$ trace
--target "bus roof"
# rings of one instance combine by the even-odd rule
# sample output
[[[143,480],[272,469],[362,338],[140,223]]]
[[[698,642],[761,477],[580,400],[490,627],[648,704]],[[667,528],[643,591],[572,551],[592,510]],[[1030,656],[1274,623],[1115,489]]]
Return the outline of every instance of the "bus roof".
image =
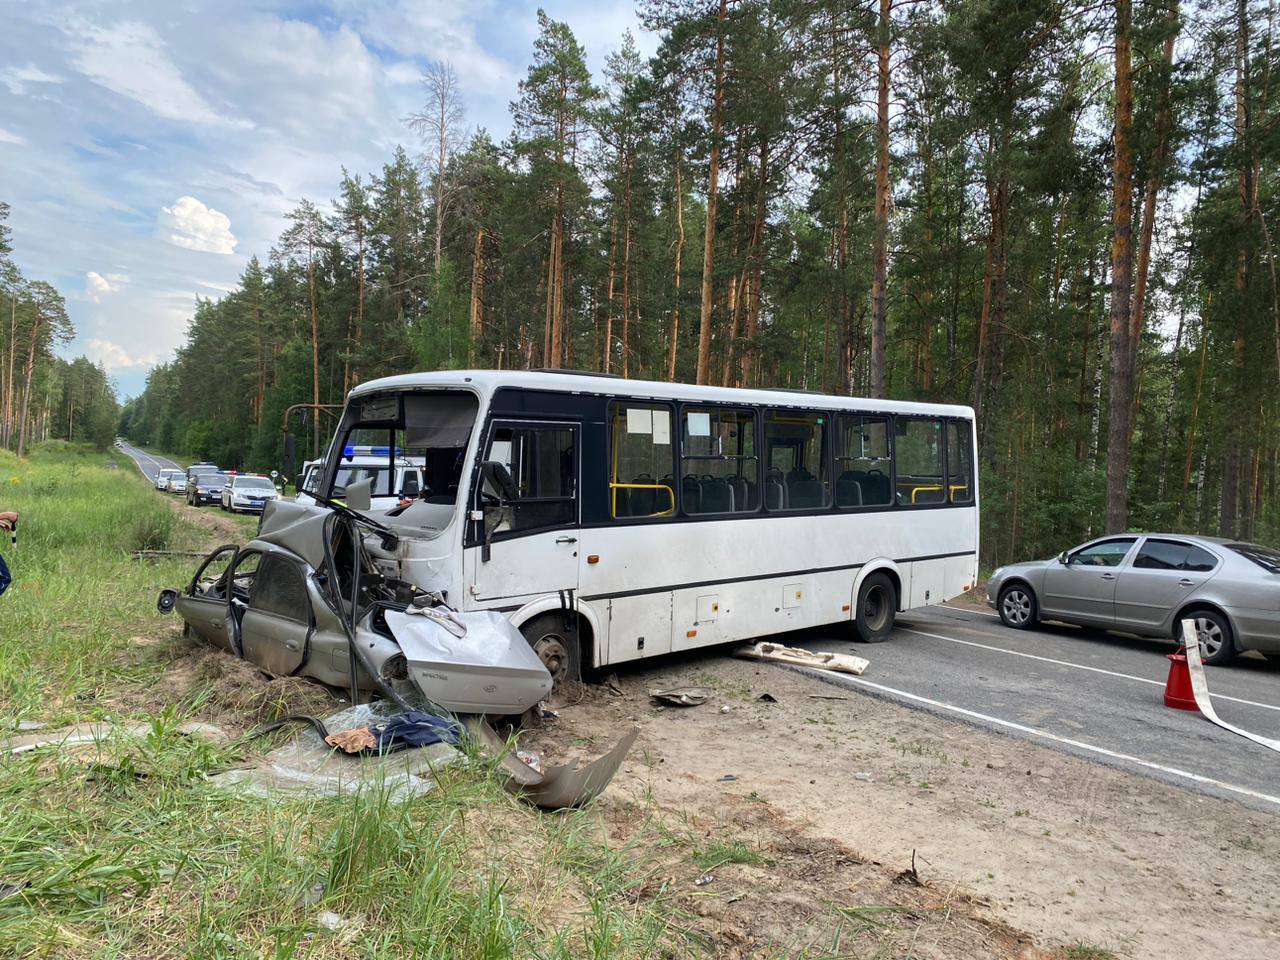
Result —
[[[815,409],[848,409],[897,413],[941,415],[973,419],[973,410],[969,406],[837,396],[792,389],[747,389],[620,378],[596,373],[569,371],[538,371],[463,370],[405,374],[368,381],[351,389],[349,399],[372,393],[421,389],[459,388],[472,390],[487,398],[495,391],[505,387],[646,399],[739,403]]]

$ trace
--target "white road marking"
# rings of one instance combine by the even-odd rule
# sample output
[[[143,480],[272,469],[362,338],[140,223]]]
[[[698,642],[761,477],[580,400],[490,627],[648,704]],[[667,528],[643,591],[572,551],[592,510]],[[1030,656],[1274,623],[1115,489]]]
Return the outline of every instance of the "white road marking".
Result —
[[[975,609],[967,607],[955,606],[945,603],[936,605],[942,608],[984,616],[999,619],[999,614],[988,611]]]
[[[855,676],[841,675],[841,681],[856,684],[981,721],[1014,730],[1028,735],[1063,744],[1193,781],[1218,787],[1225,790],[1280,806],[1280,798],[1248,788],[1161,764],[1010,721],[879,684]]]
[[[1123,673],[1106,669],[1052,658],[971,641],[936,634],[901,626],[899,630],[945,641],[1072,668],[1163,687],[1166,682]],[[1280,712],[1280,706],[1214,693],[1214,698]]]

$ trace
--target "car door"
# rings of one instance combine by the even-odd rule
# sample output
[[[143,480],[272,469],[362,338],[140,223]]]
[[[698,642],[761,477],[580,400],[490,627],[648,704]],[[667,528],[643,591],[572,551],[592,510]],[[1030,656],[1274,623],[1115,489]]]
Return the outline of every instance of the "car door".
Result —
[[[217,548],[209,554],[197,569],[192,579],[176,601],[175,608],[190,629],[207,641],[235,653],[228,620],[227,589],[230,573],[237,555],[237,545],[229,544]]]
[[[1068,553],[1064,562],[1053,563],[1046,569],[1040,607],[1046,617],[1096,625],[1111,626],[1115,620],[1115,592],[1119,569],[1136,544],[1137,537],[1118,537],[1095,542]]]
[[[474,516],[485,519],[472,521],[466,567],[472,597],[478,600],[524,599],[578,588],[579,479],[579,425],[571,422],[503,420],[492,423],[481,460],[502,463],[511,475],[518,496],[501,504],[484,479],[477,480],[482,490],[473,502]],[[482,544],[490,528],[488,551]]]
[[[1170,615],[1191,593],[1212,576],[1218,562],[1214,555],[1191,543],[1170,538],[1144,538],[1131,562],[1119,571],[1115,593],[1116,626],[1120,628],[1128,627],[1140,632],[1159,630]]]
[[[245,658],[274,676],[286,676],[296,671],[304,662],[313,621],[309,595],[306,586],[304,566],[298,561],[281,553],[267,553],[262,558],[250,590],[247,606],[239,617],[240,636]]]

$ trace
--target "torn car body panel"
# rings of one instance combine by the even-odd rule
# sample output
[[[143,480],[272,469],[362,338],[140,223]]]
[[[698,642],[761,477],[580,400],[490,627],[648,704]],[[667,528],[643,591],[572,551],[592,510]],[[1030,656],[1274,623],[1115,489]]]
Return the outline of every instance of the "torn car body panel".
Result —
[[[351,689],[354,697],[376,691],[402,707],[426,701],[436,709],[470,717],[469,730],[489,729],[482,716],[514,716],[531,709],[550,695],[553,677],[511,621],[493,611],[455,612],[438,597],[401,577],[402,545],[395,533],[376,520],[362,516],[339,504],[311,506],[278,501],[268,505],[258,537],[243,546],[223,545],[206,557],[182,592],[164,591],[158,609],[176,608],[192,633],[275,676],[305,676],[334,687]],[[633,736],[592,764],[551,769],[540,775],[513,757],[501,761],[515,788],[541,807],[576,806],[598,794],[614,775],[632,741]],[[505,745],[492,732],[477,739],[488,749],[505,754]]]

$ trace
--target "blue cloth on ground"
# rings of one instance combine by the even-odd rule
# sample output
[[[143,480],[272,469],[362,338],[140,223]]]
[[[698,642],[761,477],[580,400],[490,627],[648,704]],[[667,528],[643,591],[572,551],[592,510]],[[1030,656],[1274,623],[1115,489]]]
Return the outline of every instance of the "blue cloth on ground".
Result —
[[[411,711],[393,717],[383,724],[373,725],[368,728],[377,741],[377,749],[384,754],[411,747],[421,747],[443,742],[456,745],[461,737],[461,729],[454,720],[415,711]]]
[[[3,595],[12,582],[12,577],[9,569],[2,555],[0,555],[0,595]]]

